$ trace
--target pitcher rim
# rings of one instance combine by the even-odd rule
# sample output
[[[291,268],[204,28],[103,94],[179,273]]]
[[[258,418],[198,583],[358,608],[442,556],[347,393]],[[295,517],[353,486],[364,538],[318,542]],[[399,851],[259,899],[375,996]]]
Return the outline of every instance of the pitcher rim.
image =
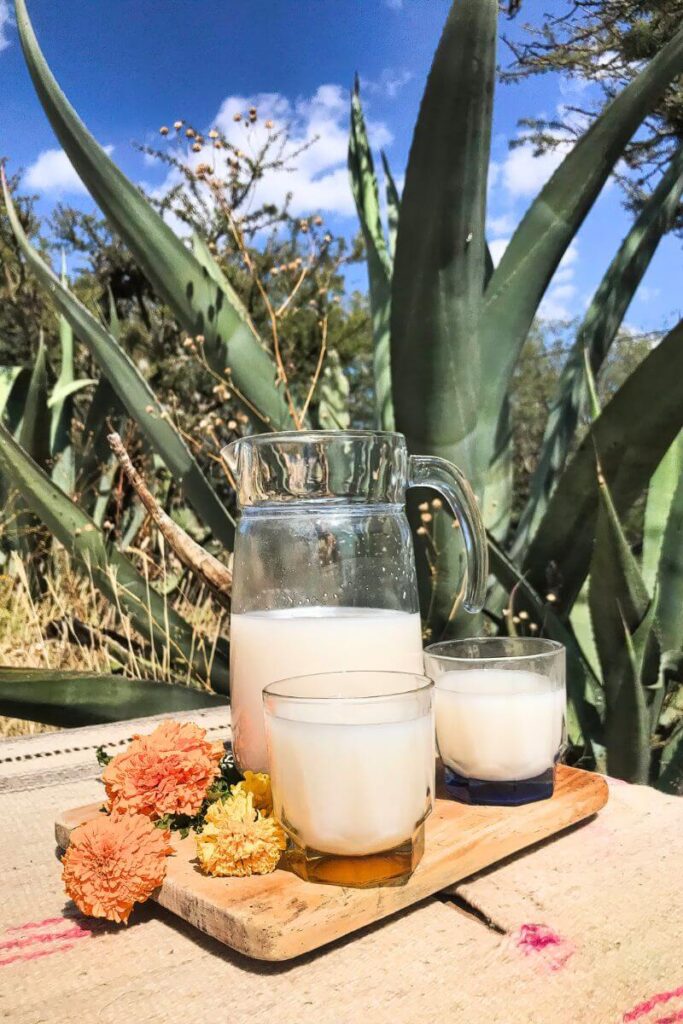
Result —
[[[278,431],[248,435],[235,439],[221,449],[220,455],[224,458],[240,444],[246,442],[256,444],[275,443],[282,440],[297,440],[303,443],[307,440],[330,439],[337,439],[341,437],[356,438],[392,438],[400,440],[405,444],[405,435],[397,431],[362,429],[336,430],[331,429],[324,429],[320,430],[296,430]]]

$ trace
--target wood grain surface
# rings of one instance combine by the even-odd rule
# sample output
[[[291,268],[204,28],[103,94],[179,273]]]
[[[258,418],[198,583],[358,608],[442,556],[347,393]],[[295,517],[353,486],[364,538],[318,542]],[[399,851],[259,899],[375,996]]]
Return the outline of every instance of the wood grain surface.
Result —
[[[406,885],[358,889],[305,882],[283,869],[266,876],[220,879],[203,876],[196,865],[193,836],[182,839],[172,836],[176,854],[169,858],[166,878],[153,899],[208,935],[250,957],[261,960],[280,961],[299,956],[420,901],[595,814],[608,802],[608,786],[601,776],[558,765],[554,798],[518,807],[503,808],[466,806],[447,799],[437,799],[434,811],[426,823],[425,856]],[[58,846],[66,849],[72,829],[100,813],[101,804],[92,804],[63,812],[54,823]]]

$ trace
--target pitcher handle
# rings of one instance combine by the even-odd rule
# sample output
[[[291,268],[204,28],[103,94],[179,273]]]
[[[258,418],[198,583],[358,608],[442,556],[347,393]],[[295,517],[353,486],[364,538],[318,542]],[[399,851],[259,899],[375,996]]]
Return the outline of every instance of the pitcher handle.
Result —
[[[456,466],[442,458],[416,455],[409,458],[409,486],[427,486],[440,492],[445,498],[460,526],[466,550],[467,564],[467,584],[463,604],[467,611],[473,613],[480,612],[485,602],[488,573],[488,556],[486,535],[481,516],[474,494],[466,478]]]

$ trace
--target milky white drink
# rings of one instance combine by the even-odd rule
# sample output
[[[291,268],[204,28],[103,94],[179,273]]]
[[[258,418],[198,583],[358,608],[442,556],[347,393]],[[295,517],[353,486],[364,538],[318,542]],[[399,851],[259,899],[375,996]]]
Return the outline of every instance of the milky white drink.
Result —
[[[269,714],[271,768],[275,814],[297,837],[300,844],[321,852],[355,857],[390,850],[409,839],[430,808],[434,790],[434,723],[431,711],[414,719],[414,707],[397,703],[390,722],[378,722],[379,709],[371,703],[354,705],[352,716],[332,700],[323,710],[305,704],[303,711],[312,721],[292,720]],[[295,704],[291,711],[300,720],[303,709]],[[382,704],[381,715],[386,717],[387,707]]]
[[[420,614],[376,609],[314,607],[309,608],[235,614],[231,620],[231,704],[233,740],[237,761],[243,770],[268,771],[261,691],[269,684],[285,678],[331,671],[382,670],[423,673]]]
[[[546,677],[529,671],[498,670],[488,668],[444,673],[435,679],[435,699],[437,744],[443,762],[462,776],[485,781],[516,781],[534,778],[552,767],[562,742],[565,710],[565,689]]]

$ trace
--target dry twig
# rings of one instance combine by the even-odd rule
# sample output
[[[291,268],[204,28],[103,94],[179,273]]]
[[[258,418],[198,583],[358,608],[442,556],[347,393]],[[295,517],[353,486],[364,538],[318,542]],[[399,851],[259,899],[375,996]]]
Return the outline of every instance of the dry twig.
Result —
[[[116,456],[127,479],[164,538],[183,564],[204,581],[223,606],[228,607],[232,581],[231,573],[221,562],[203,548],[167,515],[158,503],[133,465],[129,455],[118,433],[110,433],[107,438],[111,449]]]

